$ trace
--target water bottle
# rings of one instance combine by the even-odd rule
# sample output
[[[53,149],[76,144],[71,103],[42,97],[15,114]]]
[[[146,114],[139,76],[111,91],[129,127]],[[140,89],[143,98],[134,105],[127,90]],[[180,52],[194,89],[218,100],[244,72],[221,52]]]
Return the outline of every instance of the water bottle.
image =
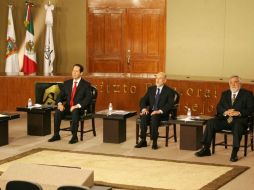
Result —
[[[30,108],[32,107],[32,99],[30,98],[29,97],[27,105],[29,109]]]
[[[109,116],[110,114],[111,116],[113,109],[112,103],[109,103],[108,112]]]
[[[187,118],[191,118],[191,109],[189,107],[187,110]]]

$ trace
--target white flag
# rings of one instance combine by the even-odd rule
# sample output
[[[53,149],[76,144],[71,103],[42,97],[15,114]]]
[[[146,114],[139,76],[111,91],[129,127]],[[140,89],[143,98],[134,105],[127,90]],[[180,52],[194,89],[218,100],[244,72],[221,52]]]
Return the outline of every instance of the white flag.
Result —
[[[55,58],[55,53],[54,46],[52,29],[53,23],[53,17],[52,12],[54,9],[54,5],[50,5],[46,4],[45,6],[46,14],[45,22],[46,26],[46,33],[45,42],[44,59],[44,73],[45,75],[49,75],[53,73],[53,62]]]
[[[8,21],[7,36],[7,46],[6,59],[5,72],[8,74],[18,74],[20,69],[19,68],[18,56],[17,51],[16,40],[14,26],[13,22],[12,9],[12,5],[9,5]]]

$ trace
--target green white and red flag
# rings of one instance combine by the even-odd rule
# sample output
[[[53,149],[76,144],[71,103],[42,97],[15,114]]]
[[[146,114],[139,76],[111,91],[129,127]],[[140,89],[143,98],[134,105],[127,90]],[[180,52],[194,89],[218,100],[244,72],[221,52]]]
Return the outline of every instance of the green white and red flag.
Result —
[[[24,24],[26,29],[25,43],[25,47],[22,71],[25,74],[35,74],[37,71],[37,66],[35,49],[34,34],[33,20],[31,12],[31,4],[27,4],[27,11],[26,11]]]

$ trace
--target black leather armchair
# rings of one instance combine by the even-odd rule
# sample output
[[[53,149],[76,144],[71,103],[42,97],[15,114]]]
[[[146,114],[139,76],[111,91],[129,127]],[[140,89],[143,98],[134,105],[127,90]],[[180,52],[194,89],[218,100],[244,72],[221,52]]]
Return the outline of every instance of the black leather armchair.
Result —
[[[64,185],[66,186],[61,186],[56,189],[59,190],[90,190],[90,188],[85,186],[80,186],[68,185]]]
[[[227,149],[228,146],[232,146],[232,144],[229,144],[228,141],[228,135],[232,135],[232,131],[230,130],[221,130],[223,131],[218,131],[214,134],[212,144],[212,152],[214,155],[215,151],[215,146],[223,146]],[[243,134],[244,138],[244,144],[239,147],[244,147],[244,156],[247,156],[247,148],[250,147],[253,152],[253,124],[254,116],[253,114],[249,116],[248,117],[248,127],[244,132]],[[217,142],[216,144],[216,134],[222,134],[224,136],[224,140],[221,142]],[[250,142],[248,145],[248,140],[250,137]]]
[[[80,116],[80,129],[78,129],[78,132],[80,132],[80,140],[83,141],[83,134],[89,132],[93,132],[93,135],[96,136],[95,121],[95,111],[97,96],[98,92],[97,89],[93,86],[91,86],[92,103],[91,101],[91,103],[84,112],[84,114]],[[92,128],[87,130],[84,130],[84,121],[87,120],[91,120],[92,124]],[[71,126],[72,119],[71,115],[65,115],[63,119],[64,120],[70,121],[70,126]],[[67,128],[62,128],[59,130],[66,131],[71,131],[71,127],[66,127]]]
[[[56,105],[56,99],[60,92],[62,87],[63,87],[63,83],[61,82],[36,82],[35,85],[35,103],[41,104],[44,105]]]
[[[11,180],[13,181],[9,181],[6,185],[6,190],[42,190],[42,189],[41,185],[38,184],[33,182],[20,180]]]

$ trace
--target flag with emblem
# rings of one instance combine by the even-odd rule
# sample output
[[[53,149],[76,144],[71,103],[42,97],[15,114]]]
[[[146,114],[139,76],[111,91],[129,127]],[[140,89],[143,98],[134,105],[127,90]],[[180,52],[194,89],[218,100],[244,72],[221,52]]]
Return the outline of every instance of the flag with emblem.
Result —
[[[35,50],[34,33],[33,20],[31,12],[31,7],[32,5],[28,3],[27,6],[27,8],[25,16],[25,20],[24,22],[26,30],[24,54],[23,65],[22,70],[24,73],[25,74],[35,74],[37,70],[36,55]]]
[[[54,9],[54,5],[48,3],[48,4],[45,5],[46,15],[45,21],[46,27],[45,47],[44,54],[44,74],[47,75],[51,75],[53,72],[53,62],[55,58],[55,54],[53,38],[52,25],[53,27],[53,16],[52,12]]]
[[[19,68],[18,55],[17,50],[15,33],[13,20],[12,11],[12,5],[9,5],[8,20],[7,37],[7,46],[6,59],[5,72],[8,74],[18,74],[19,72]]]

